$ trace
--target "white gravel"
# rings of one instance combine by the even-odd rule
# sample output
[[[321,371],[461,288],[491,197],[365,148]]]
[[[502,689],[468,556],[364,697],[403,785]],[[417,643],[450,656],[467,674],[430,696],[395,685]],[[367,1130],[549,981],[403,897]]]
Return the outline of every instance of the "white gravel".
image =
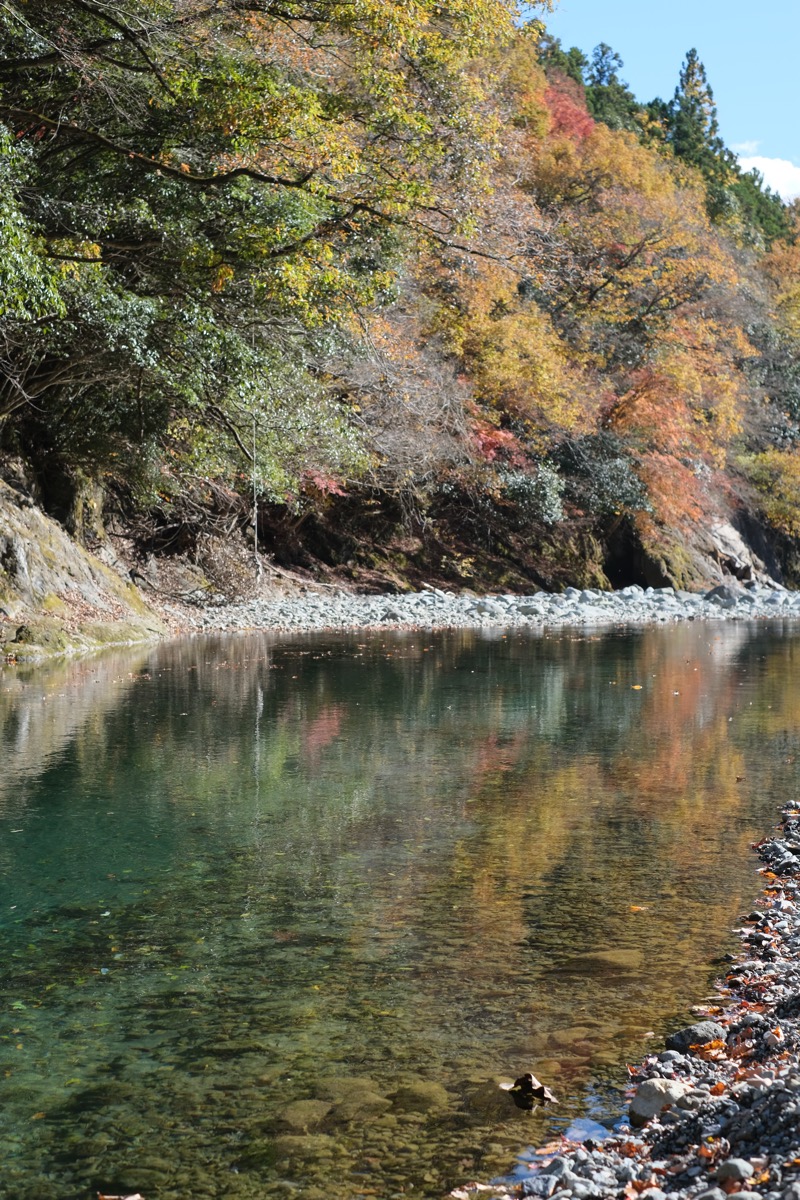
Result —
[[[445,629],[450,628],[549,628],[569,626],[625,626],[693,620],[747,620],[771,618],[800,618],[800,594],[774,584],[721,585],[703,594],[678,591],[670,587],[644,589],[634,584],[615,592],[570,588],[559,594],[539,592],[528,595],[501,594],[478,597],[472,592],[456,593],[431,587],[423,591],[400,594],[361,595],[340,591],[307,593],[208,607],[187,621],[197,631],[241,631],[252,629],[305,632],[367,628]]]

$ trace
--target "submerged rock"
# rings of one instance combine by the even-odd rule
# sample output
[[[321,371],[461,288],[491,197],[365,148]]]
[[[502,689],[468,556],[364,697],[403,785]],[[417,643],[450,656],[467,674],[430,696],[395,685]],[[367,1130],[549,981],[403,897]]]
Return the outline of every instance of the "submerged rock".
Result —
[[[466,1107],[472,1113],[486,1120],[492,1121],[521,1116],[523,1111],[517,1106],[510,1092],[514,1085],[511,1079],[497,1077],[482,1084],[469,1094],[466,1101]]]
[[[435,1082],[420,1081],[404,1085],[395,1094],[393,1104],[395,1109],[404,1112],[415,1112],[424,1113],[440,1108],[447,1108],[450,1103],[450,1096],[442,1085]]]
[[[296,1101],[287,1106],[278,1116],[278,1126],[290,1131],[305,1132],[317,1128],[331,1111],[331,1104],[323,1101],[310,1099]]]
[[[642,968],[644,964],[643,952],[638,948],[616,949],[591,951],[571,958],[563,965],[563,969],[570,971],[590,972],[599,971],[636,971]]]

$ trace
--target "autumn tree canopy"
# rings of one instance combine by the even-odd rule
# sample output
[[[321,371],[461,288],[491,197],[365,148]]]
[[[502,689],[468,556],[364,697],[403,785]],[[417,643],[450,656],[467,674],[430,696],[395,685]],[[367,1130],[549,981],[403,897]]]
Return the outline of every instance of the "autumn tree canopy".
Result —
[[[139,513],[202,511],[224,494],[231,507],[251,488],[301,522],[316,507],[338,504],[433,530],[457,508],[479,542],[509,560],[555,528],[605,539],[623,523],[641,543],[669,549],[680,531],[731,504],[733,495],[754,495],[765,520],[788,535],[800,528],[796,443],[800,435],[797,216],[753,173],[744,173],[721,140],[713,93],[696,51],[687,53],[672,100],[641,103],[625,83],[620,55],[603,42],[588,56],[549,37],[538,19],[523,23],[512,0],[222,0],[210,6],[198,0],[13,0],[0,10],[0,453],[26,462],[48,508],[77,524],[74,501],[88,480]]]

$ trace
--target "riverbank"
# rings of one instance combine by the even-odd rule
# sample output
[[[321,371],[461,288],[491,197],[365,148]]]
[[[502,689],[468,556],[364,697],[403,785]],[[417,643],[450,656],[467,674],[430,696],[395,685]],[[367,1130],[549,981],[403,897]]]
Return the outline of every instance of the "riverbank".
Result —
[[[434,587],[400,594],[363,594],[332,588],[293,587],[242,602],[219,601],[213,605],[149,599],[152,616],[148,621],[131,621],[129,611],[100,623],[97,610],[75,593],[59,603],[56,615],[41,612],[12,617],[0,611],[0,652],[7,662],[27,661],[86,652],[100,647],[204,633],[233,633],[263,630],[279,633],[310,633],[335,631],[445,629],[550,629],[573,627],[603,628],[702,620],[729,621],[779,619],[800,619],[800,594],[776,584],[730,582],[701,593],[690,593],[669,587],[644,589],[635,584],[614,592],[569,587],[560,593],[478,595],[471,591],[453,592]]]
[[[474,1184],[451,1192],[452,1200],[503,1200],[530,1196],[553,1200],[603,1200],[617,1196],[629,1200],[720,1200],[741,1193],[743,1200],[798,1200],[800,1190],[800,806],[792,804],[783,809],[781,832],[757,846],[765,882],[764,894],[739,931],[744,945],[720,983],[721,1005],[696,1011],[699,1022],[668,1037],[664,1051],[650,1055],[632,1072],[630,1102],[625,1119],[611,1137],[597,1125],[582,1142],[566,1138],[522,1154],[514,1174],[496,1184]]]
[[[635,585],[612,592],[568,587],[563,593],[539,592],[525,596],[511,594],[479,596],[471,592],[455,593],[436,588],[395,595],[363,595],[343,591],[307,592],[208,607],[198,611],[182,610],[185,630],[234,632],[255,629],[302,632],[366,628],[435,629],[482,627],[508,628],[633,625],[691,620],[731,620],[800,617],[800,593],[758,583],[743,586],[733,583],[718,586],[704,593],[679,592],[671,587],[644,589]]]

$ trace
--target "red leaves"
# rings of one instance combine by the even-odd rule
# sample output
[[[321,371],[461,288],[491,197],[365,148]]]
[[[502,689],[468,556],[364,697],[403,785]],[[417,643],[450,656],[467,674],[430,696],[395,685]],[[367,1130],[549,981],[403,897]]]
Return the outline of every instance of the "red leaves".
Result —
[[[554,73],[544,95],[544,100],[551,117],[553,131],[577,142],[583,141],[595,129],[595,122],[587,110],[583,90],[577,83],[565,76]]]

